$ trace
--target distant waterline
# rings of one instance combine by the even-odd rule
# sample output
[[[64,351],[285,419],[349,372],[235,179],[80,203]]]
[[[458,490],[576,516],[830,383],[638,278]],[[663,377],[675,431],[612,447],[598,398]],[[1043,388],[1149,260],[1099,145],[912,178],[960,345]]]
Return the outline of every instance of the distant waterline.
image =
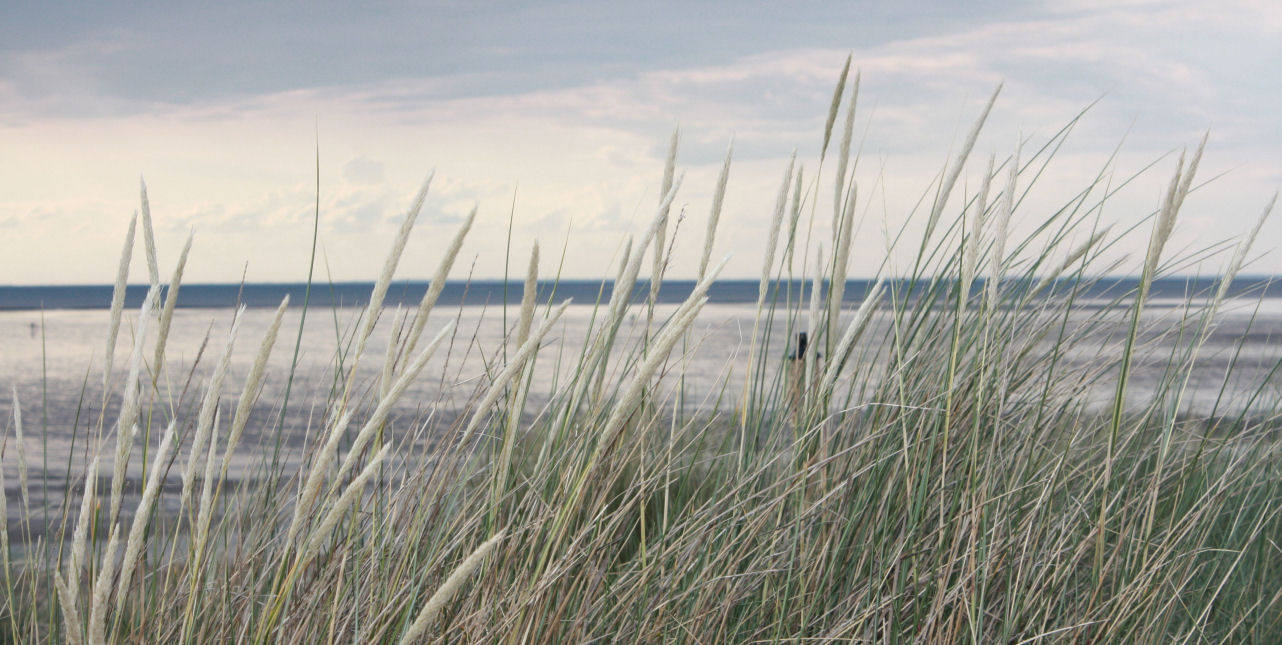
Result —
[[[251,307],[275,307],[288,294],[293,307],[303,306],[306,283],[252,283],[248,284],[186,284],[180,288],[177,306],[185,308],[216,308],[241,304]],[[0,286],[0,310],[109,309],[113,286],[105,285]],[[447,282],[438,302],[443,305],[491,305],[519,302],[523,294],[523,283],[496,281]],[[539,282],[539,300],[572,298],[580,305],[608,299],[613,280],[561,280]],[[354,307],[367,305],[373,282],[313,283],[308,305],[322,307]],[[1206,292],[1218,283],[1214,277],[1173,277],[1154,280],[1149,297],[1156,299],[1185,299]],[[708,292],[709,302],[723,304],[755,303],[758,295],[758,280],[724,280],[716,282]],[[1246,297],[1282,298],[1282,278],[1253,276],[1235,278],[1229,294]],[[385,299],[388,305],[416,304],[428,289],[428,281],[403,281],[392,284]],[[1102,278],[1078,297],[1118,298],[1135,287],[1138,278]],[[658,293],[659,303],[678,303],[688,297],[696,283],[689,280],[665,280]],[[847,281],[843,301],[860,302],[874,281],[859,279]],[[798,280],[773,282],[769,286],[783,297],[790,289],[798,296],[810,283]],[[129,285],[126,290],[125,307],[138,307],[145,297],[147,285]],[[649,282],[639,280],[634,289],[634,303],[648,298]],[[899,293],[926,286],[923,281],[914,285],[905,279],[898,282]],[[977,294],[984,286],[981,278],[971,288]]]

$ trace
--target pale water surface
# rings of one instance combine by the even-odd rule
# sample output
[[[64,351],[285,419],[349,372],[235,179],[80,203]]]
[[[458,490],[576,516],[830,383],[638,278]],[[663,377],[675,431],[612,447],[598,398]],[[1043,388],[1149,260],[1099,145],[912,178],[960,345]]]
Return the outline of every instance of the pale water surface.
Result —
[[[108,312],[104,310],[27,311],[0,311],[0,405],[4,477],[11,520],[19,510],[16,438],[13,430],[11,387],[20,395],[25,432],[24,448],[35,502],[61,505],[67,472],[74,481],[101,438],[105,454],[114,451],[113,424],[129,367],[138,312],[127,312],[116,348],[105,415],[103,411],[102,383]],[[273,457],[295,464],[318,430],[337,383],[335,373],[352,369],[354,322],[363,308],[310,309],[287,410],[280,414],[301,311],[288,309],[268,367],[261,397],[236,455],[234,476],[255,472],[263,460]],[[434,310],[420,348],[450,321],[457,326],[395,409],[390,427],[392,435],[430,452],[432,438],[440,435],[487,385],[489,373],[501,368],[507,331],[516,325],[517,310],[458,305]],[[1282,357],[1282,299],[1229,301],[1196,359],[1179,406],[1185,415],[1232,414],[1250,404],[1263,410],[1275,409],[1282,392],[1282,376],[1272,371]],[[666,401],[688,412],[732,412],[742,391],[756,311],[752,304],[707,305],[687,342],[673,352],[661,386]],[[225,345],[233,314],[231,309],[181,309],[176,312],[167,344],[166,367],[154,384],[155,404],[142,413],[152,416],[150,446],[176,410],[186,423],[194,419],[209,375]],[[599,314],[591,305],[572,305],[549,335],[539,356],[526,415],[537,415],[541,405],[571,377],[583,342]],[[1149,398],[1169,362],[1188,359],[1174,348],[1186,345],[1190,337],[1168,332],[1185,312],[1174,302],[1154,301],[1144,318],[1147,344],[1128,392],[1132,401]],[[274,311],[266,308],[246,309],[233,352],[220,406],[228,425],[245,379]],[[1065,357],[1072,366],[1096,365],[1120,352],[1125,326],[1116,317],[1095,325]],[[357,368],[355,400],[373,399],[397,310],[386,310]],[[781,312],[771,325],[768,370],[779,370],[795,333]],[[636,305],[620,333],[622,352],[635,347],[647,322],[647,309]],[[1086,397],[1101,406],[1110,398],[1115,381],[1104,371],[1087,390]],[[150,388],[155,325],[152,321],[144,347],[145,381]],[[676,305],[656,305],[651,326],[660,326]],[[629,365],[616,355],[610,377],[626,380]],[[889,319],[883,314],[864,338],[876,343]],[[1084,308],[1068,323],[1071,329],[1092,319],[1090,308]],[[135,448],[129,473],[136,478],[141,468],[141,450]],[[285,443],[277,448],[272,430],[283,421]],[[768,335],[758,328],[759,346]]]

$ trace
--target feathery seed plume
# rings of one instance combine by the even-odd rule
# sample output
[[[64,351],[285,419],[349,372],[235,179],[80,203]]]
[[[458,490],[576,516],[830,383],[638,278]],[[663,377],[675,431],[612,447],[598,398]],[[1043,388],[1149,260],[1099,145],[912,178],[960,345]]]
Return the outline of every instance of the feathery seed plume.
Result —
[[[615,283],[611,296],[609,309],[612,323],[616,324],[622,320],[623,312],[631,301],[632,293],[647,247],[652,243],[665,216],[664,212],[669,208],[684,178],[684,173],[677,177],[672,186],[659,205],[659,211],[632,254],[620,280]]]
[[[286,544],[292,545],[302,525],[304,515],[308,512],[319,492],[320,486],[329,467],[337,460],[338,445],[351,420],[354,410],[349,408],[338,419],[329,431],[327,441],[317,452],[304,484],[296,500],[293,517],[287,533]]]
[[[362,428],[353,439],[335,482],[346,480],[347,473],[355,466],[358,457],[368,443],[377,433],[378,428],[383,424],[393,407],[413,381],[423,369],[428,361],[444,340],[453,330],[453,323],[449,323],[442,329],[411,363],[392,385]]]
[[[766,297],[767,288],[776,251],[784,212],[788,203],[787,199],[796,160],[796,151],[794,150],[787,165],[782,182],[778,191],[772,219],[767,240],[758,292],[757,309],[760,310]]]
[[[30,517],[28,482],[28,470],[26,461],[25,442],[22,423],[21,406],[16,386],[11,386],[12,390],[14,428],[15,430],[16,448],[20,486],[24,517]]]
[[[404,635],[400,641],[400,645],[409,645],[418,641],[426,631],[426,629],[444,606],[461,587],[463,583],[471,576],[489,554],[505,536],[505,530],[500,530],[492,537],[476,548],[447,578],[438,590],[433,594]]]
[[[992,257],[992,268],[990,275],[987,292],[988,301],[992,304],[996,301],[1001,282],[1004,276],[1005,264],[1005,251],[1009,230],[1009,224],[1013,211],[1019,167],[1020,147],[1018,143],[1009,163],[1007,183],[1002,195],[998,217],[995,227],[994,251]]]
[[[853,235],[855,202],[857,198],[857,186],[852,183],[851,189],[847,195],[847,202],[842,215],[837,236],[834,241],[835,244],[828,302],[828,326],[831,330],[836,324],[843,304],[846,279],[848,274],[849,253]],[[830,343],[828,348],[830,352],[833,348]],[[833,341],[831,333],[828,340]]]
[[[380,386],[379,393],[380,398],[386,395],[392,384],[399,342],[406,320],[406,315],[401,305],[398,304],[392,316],[392,324],[385,351],[379,382]]]
[[[83,641],[80,616],[76,604],[76,594],[69,589],[61,574],[54,572],[54,582],[59,599],[60,608],[63,619],[64,635],[69,645],[82,645]]]
[[[1276,191],[1272,198],[1256,221],[1249,233],[1240,241],[1221,280],[1215,299],[1216,304],[1225,297],[1232,282],[1243,265],[1249,252],[1263,225],[1270,214],[1278,198]]]
[[[306,547],[303,551],[300,561],[307,561],[318,551],[321,545],[331,532],[343,514],[362,496],[364,488],[369,479],[377,472],[379,466],[390,451],[392,444],[387,442],[373,457],[360,473],[345,489],[333,506],[326,514],[310,538]]]
[[[171,421],[154,456],[142,496],[132,521],[120,570],[120,577],[117,587],[117,597],[116,612],[121,611],[142,551],[144,539],[153,509],[159,493],[166,464],[174,447],[175,439],[175,422]],[[98,590],[95,588],[95,610],[97,605]],[[114,549],[111,553],[114,560]]]
[[[956,181],[959,176],[983,126],[1002,88],[999,84],[966,138],[961,152],[957,157],[941,185],[927,223],[926,231],[923,236],[923,245],[927,242],[936,226]]]
[[[796,236],[801,210],[801,199],[804,169],[804,164],[799,163],[796,171],[792,199],[787,240],[785,244],[785,254],[783,262],[788,268],[789,273],[791,277],[794,262],[795,248],[797,240]]]
[[[838,165],[834,183],[835,190],[833,220],[833,238],[837,237],[842,217],[843,195],[847,184],[846,173],[850,157],[850,150],[853,132],[853,125],[857,102],[861,74],[857,71],[852,87],[850,103],[847,109],[847,116],[838,158]]]
[[[1207,141],[1207,136],[1204,136],[1188,165],[1187,171],[1181,172],[1184,165],[1184,155],[1182,154],[1155,223],[1145,263],[1141,284],[1141,300],[1145,299],[1160,262],[1160,257],[1173,229],[1178,213],[1188,192]]]
[[[839,371],[855,342],[862,333],[880,300],[885,278],[880,278],[866,295],[848,326],[837,347],[831,356],[823,379],[821,391],[826,392],[830,391],[835,383]]]
[[[625,240],[622,253],[620,259],[619,265],[614,276],[613,284],[617,287],[623,280],[630,262],[633,243],[633,235],[628,235]],[[612,289],[611,300],[612,303],[614,297],[614,293]]]
[[[100,457],[96,454],[88,466],[85,476],[82,502],[73,535],[72,547],[68,570],[67,582],[72,598],[79,598],[79,590],[80,572],[85,561],[85,553],[87,541],[87,533],[91,519],[91,511],[96,497],[97,473]]]
[[[138,429],[136,424],[139,412],[141,356],[149,321],[149,314],[159,291],[154,287],[149,290],[140,309],[139,318],[131,360],[129,374],[125,384],[125,392],[117,425],[117,448],[115,456],[111,494],[110,524],[114,524],[118,517],[123,495],[123,488],[128,461]]]
[[[641,401],[649,384],[649,380],[657,370],[666,360],[674,345],[691,325],[706,302],[706,296],[694,300],[687,300],[688,306],[684,306],[675,313],[667,329],[657,337],[651,346],[652,350],[640,368],[636,370],[635,376],[614,408],[602,431],[598,450],[610,444],[613,437],[623,426]]]
[[[537,351],[542,340],[560,318],[572,300],[567,299],[541,324],[540,328],[521,345],[513,358],[497,376],[486,393],[475,407],[471,418],[460,438],[461,443],[467,442],[473,432],[477,430],[483,421],[489,414],[490,409],[501,395],[508,382],[520,372],[525,364]]]
[[[190,232],[181,252],[168,289],[160,317],[153,364],[153,370],[155,375],[154,382],[163,367],[167,340],[175,308],[182,277],[195,232]]]
[[[281,325],[285,311],[291,299],[286,295],[279,306],[260,344],[259,350],[244,385],[234,416],[224,451],[224,456],[220,475],[225,478],[228,471],[233,453],[242,435],[254,403],[259,395],[259,386]]]
[[[149,275],[149,284],[153,287],[159,287],[160,279],[157,258],[157,253],[146,185],[144,179],[140,177],[141,208],[144,239],[144,247]]]
[[[114,357],[114,351],[117,339],[124,299],[137,220],[136,213],[130,222],[123,247],[113,290],[105,355],[105,361],[102,382],[104,405],[107,393]]]
[[[963,309],[969,296],[970,288],[977,273],[978,260],[981,250],[986,217],[987,203],[995,161],[995,155],[991,155],[983,179],[981,189],[972,206],[972,224],[970,233],[967,237],[961,272],[961,296]]]
[[[141,373],[143,365],[142,355],[146,337],[150,326],[150,315],[155,303],[159,296],[159,287],[150,287],[139,312],[139,318],[134,337],[134,345],[131,353],[129,370],[125,385],[125,395],[121,408],[118,424],[124,427],[129,427],[136,422],[139,411],[139,400],[141,385]]]
[[[831,133],[837,114],[846,81],[852,60],[853,54],[849,54],[847,58],[839,77],[830,106],[824,130],[823,143],[821,149],[821,158],[824,157],[831,138]]]
[[[236,313],[231,326],[223,353],[213,372],[198,414],[197,425],[183,477],[180,507],[188,510],[192,487],[199,459],[205,456],[206,445],[210,434],[222,389],[238,330],[243,318],[245,307],[241,306]]]
[[[478,208],[474,206],[458,231],[442,259],[416,312],[410,334],[407,339],[404,352],[406,356],[412,355],[428,319],[429,314],[439,297],[446,283],[449,274],[465,239],[476,218]]]
[[[369,337],[371,335],[388,288],[414,225],[425,199],[434,176],[434,171],[425,180],[403,220],[387,257],[383,268],[373,290],[363,318],[363,325],[360,333],[357,337],[357,347],[353,353],[354,361],[359,362]]]
[[[199,503],[193,544],[197,553],[196,557],[200,558],[205,545],[212,516],[212,507],[214,486],[216,471],[219,428],[221,424],[221,412],[217,412],[215,417],[211,434],[209,449],[207,453]]]
[[[614,433],[621,429],[623,425],[641,399],[654,373],[666,360],[674,345],[686,332],[707,300],[706,296],[707,290],[725,265],[725,260],[695,287],[691,294],[673,314],[670,323],[654,340],[651,346],[653,350],[646,358],[644,363],[637,369],[631,383],[621,396],[602,431],[599,446],[603,447],[609,444]]]
[[[726,155],[718,178],[706,231],[704,247],[702,253],[697,276],[701,280],[706,273],[712,250],[719,220],[721,215],[733,151],[733,139],[727,149]]]
[[[517,347],[523,345],[528,338],[532,324],[537,295],[537,288],[539,257],[539,242],[535,240],[532,246],[531,255],[523,288],[522,301],[517,332]]]
[[[670,213],[670,201],[668,206],[662,208],[658,226],[656,232],[654,246],[653,265],[650,282],[652,302],[656,301],[665,263],[664,253],[667,242],[666,231]],[[668,195],[672,188],[675,171],[675,161],[679,138],[679,126],[673,132],[666,160],[660,196],[661,200]]]
[[[113,524],[110,531],[107,548],[103,553],[102,562],[93,586],[90,604],[89,631],[89,639],[90,645],[107,645],[106,630],[106,612],[113,581],[115,577],[117,555],[119,546],[120,528],[118,524]]]
[[[815,272],[812,277],[811,284],[809,310],[809,342],[812,347],[817,347],[822,329],[822,325],[820,317],[820,306],[822,289],[823,270],[824,266],[823,259],[823,248],[820,244],[816,251]],[[817,351],[812,349],[805,354],[805,375],[808,383],[811,375],[815,373],[816,357]]]
[[[1193,156],[1189,163],[1187,171],[1181,180],[1179,187],[1173,206],[1174,210],[1178,211],[1182,205],[1185,198],[1190,191],[1192,182],[1195,176],[1206,146],[1209,136],[1209,131],[1204,135],[1195,151]]]

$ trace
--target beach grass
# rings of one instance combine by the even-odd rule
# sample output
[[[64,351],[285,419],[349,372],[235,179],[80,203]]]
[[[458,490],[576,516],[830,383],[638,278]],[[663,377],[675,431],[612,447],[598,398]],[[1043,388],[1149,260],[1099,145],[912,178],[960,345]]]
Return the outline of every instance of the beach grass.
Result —
[[[432,356],[460,350],[450,317],[434,306],[473,218],[464,223],[418,308],[393,313],[383,303],[431,180],[405,215],[367,307],[335,349],[330,395],[312,419],[297,459],[283,459],[287,400],[258,401],[264,378],[294,383],[295,373],[269,374],[268,356],[298,350],[302,330],[282,328],[283,302],[264,338],[214,337],[206,350],[209,373],[168,374],[164,355],[187,249],[167,286],[161,284],[144,187],[141,223],[152,291],[139,311],[125,311],[122,298],[137,224],[130,222],[111,312],[101,401],[83,397],[75,431],[95,459],[82,469],[69,462],[59,530],[42,530],[31,507],[32,479],[57,476],[57,465],[29,473],[22,450],[39,442],[18,416],[40,404],[15,398],[0,513],[21,517],[5,526],[0,641],[92,643],[747,642],[1282,642],[1282,480],[1278,428],[1282,410],[1273,371],[1243,400],[1201,417],[1186,410],[1191,375],[1253,240],[1251,231],[1231,249],[1216,290],[1194,294],[1158,327],[1147,310],[1151,282],[1180,264],[1163,252],[1194,179],[1201,146],[1176,168],[1165,196],[1146,220],[1153,229],[1135,288],[1084,304],[1118,235],[1099,222],[1113,186],[1101,175],[1055,212],[1028,214],[1040,223],[1025,237],[1011,237],[1011,226],[1071,127],[988,160],[981,191],[963,198],[953,193],[997,92],[923,201],[924,237],[888,230],[887,246],[918,249],[913,261],[849,304],[842,295],[859,202],[850,142],[859,79],[842,72],[813,176],[789,161],[774,204],[760,205],[771,223],[745,369],[723,374],[709,401],[687,401],[686,357],[700,341],[699,316],[719,269],[711,255],[731,153],[719,179],[696,288],[679,306],[655,309],[658,289],[634,289],[648,260],[657,280],[666,267],[670,207],[682,180],[674,171],[675,133],[652,221],[624,252],[616,278],[595,307],[589,332],[576,353],[552,342],[566,303],[533,298],[542,268],[536,246],[504,348],[486,348],[486,370],[464,407],[447,420],[398,417],[395,411]],[[259,347],[253,369],[238,383],[225,367],[235,344]],[[1165,365],[1139,401],[1129,387],[1140,359]],[[122,319],[135,330],[129,364],[111,364]],[[547,397],[529,397],[539,363],[560,365]],[[228,476],[233,453],[264,451],[244,477]],[[166,384],[187,382],[196,394],[174,408]],[[623,330],[631,311],[645,309],[647,324],[635,334]],[[806,331],[811,350],[790,359],[786,345]],[[368,349],[376,328],[391,338],[382,357]],[[1176,339],[1168,355],[1153,356],[1153,336]],[[247,427],[267,441],[242,446]],[[816,194],[823,176],[836,195]]]

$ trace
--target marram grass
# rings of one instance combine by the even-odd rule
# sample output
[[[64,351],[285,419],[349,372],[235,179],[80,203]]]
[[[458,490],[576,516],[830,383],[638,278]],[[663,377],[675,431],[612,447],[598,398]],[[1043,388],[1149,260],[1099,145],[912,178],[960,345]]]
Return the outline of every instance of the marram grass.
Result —
[[[696,321],[717,268],[709,262],[731,159],[721,168],[693,295],[634,339],[619,331],[636,303],[632,288],[652,243],[654,272],[665,270],[669,207],[680,184],[674,134],[655,220],[620,262],[618,286],[599,308],[577,358],[549,341],[565,306],[526,297],[506,347],[484,349],[491,360],[465,408],[420,451],[394,411],[435,351],[454,352],[451,324],[432,308],[476,213],[461,227],[420,306],[408,317],[381,306],[424,195],[409,210],[357,331],[338,347],[330,398],[313,421],[302,464],[267,458],[243,480],[228,479],[229,465],[247,427],[271,445],[281,426],[252,413],[264,379],[293,377],[265,371],[284,310],[278,310],[244,383],[234,383],[221,360],[211,377],[163,373],[169,323],[187,254],[185,248],[162,302],[146,194],[141,205],[151,293],[141,310],[128,376],[112,378],[112,361],[136,223],[130,222],[112,304],[103,379],[124,402],[118,417],[86,409],[92,458],[62,502],[67,528],[34,537],[25,470],[0,473],[0,481],[20,480],[20,499],[0,498],[0,510],[22,510],[5,528],[0,641],[93,643],[744,642],[1282,642],[1282,501],[1276,384],[1260,383],[1241,410],[1199,418],[1180,406],[1228,286],[1195,296],[1167,333],[1180,334],[1157,387],[1137,401],[1126,393],[1133,365],[1150,350],[1143,312],[1151,281],[1173,265],[1163,249],[1190,189],[1197,160],[1178,169],[1154,221],[1137,288],[1097,308],[1079,306],[1113,238],[1096,220],[1109,186],[1097,179],[1055,213],[1020,212],[1064,133],[988,162],[979,197],[960,201],[951,195],[993,102],[988,103],[926,204],[924,240],[887,230],[886,244],[920,249],[907,274],[884,276],[856,309],[823,291],[824,284],[844,284],[858,202],[847,112],[830,214],[815,191],[845,90],[846,68],[834,96],[815,178],[789,163],[778,199],[757,214],[772,223],[746,373],[723,373],[711,407],[686,407],[683,354],[701,342]],[[118,510],[125,465],[138,450],[147,452],[141,508]],[[374,384],[357,378],[371,333],[380,324],[395,330]],[[197,415],[172,418],[165,387],[188,377],[203,394]],[[539,362],[576,365],[537,403],[526,397]],[[770,328],[810,332],[810,353],[791,361]],[[1223,286],[1241,269],[1258,226],[1231,252]],[[1122,329],[1117,359],[1100,352],[1100,334]],[[1006,239],[1023,216],[1040,222],[1028,238]],[[536,284],[540,259],[535,246],[526,283]],[[18,432],[23,405],[14,394],[12,427]],[[97,471],[112,473],[106,501]],[[1115,391],[1104,406],[1087,394]]]

